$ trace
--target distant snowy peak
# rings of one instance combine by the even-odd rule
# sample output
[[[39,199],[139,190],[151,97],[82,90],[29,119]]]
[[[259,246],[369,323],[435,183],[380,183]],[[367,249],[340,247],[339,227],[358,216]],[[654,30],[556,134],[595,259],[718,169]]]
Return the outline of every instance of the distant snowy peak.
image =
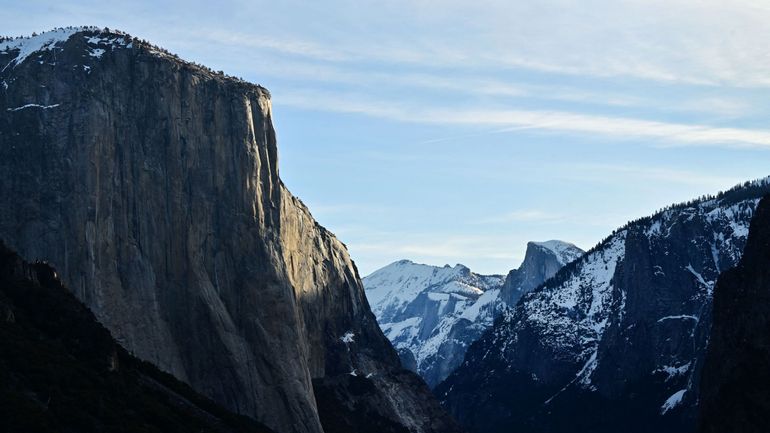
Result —
[[[584,254],[583,250],[573,244],[558,240],[551,240],[543,242],[530,242],[529,244],[546,250],[552,253],[563,266],[577,259]]]
[[[426,292],[455,294],[462,297],[477,298],[485,291],[496,286],[500,286],[503,280],[503,276],[486,276],[473,273],[468,267],[458,264],[453,267],[446,265],[441,267],[415,263],[409,260],[400,260],[384,267],[363,278],[367,297],[373,311],[379,320],[387,320],[391,317],[385,311],[396,311],[415,300],[421,292]]]
[[[408,260],[399,260],[363,278],[367,299],[384,333],[401,355],[403,365],[419,372],[430,386],[434,386],[448,375],[461,361],[467,347],[492,323],[499,304],[499,292],[504,280],[502,275],[478,275],[462,264],[441,267],[414,263]]]
[[[463,265],[437,267],[415,263],[408,260],[397,261],[363,278],[368,300],[382,330],[401,355],[403,364],[417,371],[431,387],[437,385],[462,363],[467,348],[483,334],[507,306],[513,306],[522,295],[540,285],[565,265],[581,255],[583,251],[571,244],[560,241],[528,242],[526,256],[520,268],[510,272],[506,278],[499,275],[488,276],[476,274]]]

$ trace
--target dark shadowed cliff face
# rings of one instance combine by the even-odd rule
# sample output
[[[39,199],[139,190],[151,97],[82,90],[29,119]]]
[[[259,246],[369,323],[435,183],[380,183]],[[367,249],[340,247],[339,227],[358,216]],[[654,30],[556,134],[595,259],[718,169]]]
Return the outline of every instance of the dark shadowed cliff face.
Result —
[[[770,178],[735,188],[718,196],[672,207],[660,213],[628,224],[576,261],[560,270],[553,278],[526,295],[468,350],[463,364],[435,390],[451,413],[472,431],[486,433],[515,431],[534,432],[686,432],[695,430],[700,376],[711,323],[711,303],[714,283],[721,272],[735,265],[741,257],[752,216],[759,199],[770,191]]]
[[[3,432],[186,432],[236,432],[267,433],[271,431],[250,418],[233,414],[194,392],[191,388],[146,362],[140,361],[126,352],[83,304],[61,285],[54,270],[44,264],[27,264],[0,242],[0,418]]]
[[[714,296],[713,325],[703,373],[700,397],[700,432],[707,433],[738,432],[757,433],[770,431],[770,367],[770,279],[770,198],[766,197],[760,204],[752,222],[744,255],[737,267],[722,274],[717,283]]]
[[[337,404],[347,396],[345,392],[314,395],[314,381],[333,391],[343,388],[351,372],[364,379],[372,389],[360,402],[398,426],[414,431],[450,431],[454,429],[424,388],[402,379],[397,355],[380,331],[368,306],[357,272],[343,244],[315,222],[306,208],[284,188],[278,175],[276,144],[269,93],[263,88],[206,71],[126,36],[81,29],[50,32],[27,40],[0,43],[0,236],[28,260],[46,259],[58,269],[63,280],[120,342],[142,359],[149,360],[229,408],[252,416],[281,432],[321,432],[317,405]]]

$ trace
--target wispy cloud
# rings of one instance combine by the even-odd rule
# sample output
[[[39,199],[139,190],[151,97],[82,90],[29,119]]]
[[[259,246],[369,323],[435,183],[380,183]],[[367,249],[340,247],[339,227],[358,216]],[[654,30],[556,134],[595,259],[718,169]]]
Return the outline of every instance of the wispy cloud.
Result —
[[[749,101],[727,97],[718,97],[708,96],[706,97],[696,97],[686,100],[679,101],[666,108],[668,108],[673,111],[703,113],[712,114],[728,118],[738,118],[752,113],[757,110]]]
[[[768,8],[754,1],[636,1],[604,2],[591,8],[568,0],[535,3],[521,2],[486,2],[483,8],[460,3],[442,3],[441,8],[404,0],[365,9],[325,11],[316,18],[338,27],[324,34],[317,34],[311,26],[306,32],[275,28],[280,23],[272,23],[249,31],[215,28],[194,34],[196,40],[204,39],[221,44],[232,44],[327,62],[362,62],[459,69],[519,69],[551,74],[579,76],[632,78],[657,82],[718,86],[770,86],[770,72],[766,47],[755,42],[770,37],[770,31],[765,24],[770,16]],[[354,23],[367,21],[366,32]],[[393,32],[393,22],[399,23],[401,31]],[[478,31],[468,31],[469,22],[478,27]]]
[[[201,34],[210,43],[225,46],[236,46],[243,49],[263,49],[300,57],[333,62],[350,61],[360,57],[353,53],[338,49],[332,49],[328,47],[311,41],[294,38],[279,38],[256,34],[237,32],[221,29],[215,29]]]
[[[461,75],[433,72],[376,72],[351,68],[333,64],[275,58],[256,66],[254,72],[263,77],[279,77],[283,80],[300,80],[306,88],[310,82],[342,84],[349,88],[370,89],[387,83],[388,88],[403,88],[423,93],[433,91],[479,98],[492,98],[502,101],[513,99],[535,101],[550,104],[561,102],[612,108],[638,108],[660,112],[705,113],[734,118],[749,114],[756,109],[748,100],[727,96],[701,96],[697,95],[669,100],[665,98],[639,95],[634,92],[602,91],[589,90],[574,86],[567,86],[557,82],[549,84],[534,84],[523,80],[492,78],[479,71]],[[407,93],[413,100],[416,94]]]
[[[360,114],[402,122],[441,124],[508,127],[510,132],[526,128],[547,131],[556,131],[610,136],[616,139],[653,139],[660,146],[702,145],[738,147],[770,148],[770,130],[718,127],[706,125],[678,123],[630,118],[603,116],[557,111],[538,111],[472,108],[451,109],[430,107],[414,107],[407,104],[389,104],[373,101],[356,100],[334,95],[282,94],[280,104],[306,109]],[[506,132],[505,128],[494,132]]]
[[[469,236],[442,234],[430,237],[420,237],[411,241],[402,235],[392,234],[391,239],[372,239],[362,242],[350,242],[349,247],[354,251],[369,254],[373,253],[384,254],[397,258],[417,258],[429,261],[435,264],[458,260],[463,257],[471,257],[475,260],[494,259],[503,259],[511,261],[512,266],[516,264],[516,258],[520,245],[512,245],[507,248],[503,248],[498,244],[491,242],[491,237],[479,236]]]

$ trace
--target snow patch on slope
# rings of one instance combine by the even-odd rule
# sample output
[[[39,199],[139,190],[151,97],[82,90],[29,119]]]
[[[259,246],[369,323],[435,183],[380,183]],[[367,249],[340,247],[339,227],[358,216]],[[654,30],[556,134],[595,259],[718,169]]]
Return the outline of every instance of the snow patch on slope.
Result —
[[[473,322],[478,322],[484,312],[489,310],[494,307],[498,300],[500,289],[490,289],[483,293],[477,300],[477,301],[467,308],[461,313],[460,318]]]
[[[665,401],[661,407],[661,415],[665,414],[669,411],[681,404],[684,396],[688,389],[683,389],[678,391],[672,395]]]
[[[688,361],[686,364],[678,366],[669,366],[667,365],[657,369],[652,372],[653,374],[658,373],[663,373],[667,375],[665,381],[667,382],[672,379],[685,374],[688,372],[692,363]]]
[[[100,29],[93,27],[74,27],[51,30],[34,36],[11,39],[0,43],[0,54],[16,54],[0,69],[4,71],[10,67],[15,68],[30,57],[43,52],[61,49],[61,44],[67,41],[74,35],[81,32],[100,32],[95,36],[84,36],[86,44],[89,46],[86,55],[99,59],[106,51],[121,47],[132,48],[132,43],[128,36],[104,33]]]
[[[57,29],[34,36],[23,38],[14,39],[0,43],[0,52],[7,53],[13,51],[18,50],[14,58],[5,65],[2,70],[6,69],[13,64],[15,68],[31,55],[38,52],[51,50],[57,47],[61,43],[66,41],[74,34],[84,29],[82,28],[72,28],[70,29]]]
[[[121,47],[130,48],[134,45],[127,36],[119,36],[107,34],[100,34],[97,36],[85,36],[86,43],[90,46],[88,54],[92,57],[99,58],[108,50],[113,50]]]
[[[417,331],[421,322],[421,317],[411,317],[399,322],[380,324],[382,331],[391,342],[399,340],[410,340],[417,337]]]

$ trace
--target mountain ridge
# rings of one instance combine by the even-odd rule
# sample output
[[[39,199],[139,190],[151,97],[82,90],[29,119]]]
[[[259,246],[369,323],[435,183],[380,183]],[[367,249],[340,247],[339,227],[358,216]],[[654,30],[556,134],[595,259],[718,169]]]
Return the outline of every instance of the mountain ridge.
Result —
[[[671,206],[651,216],[637,219],[619,228],[576,261],[564,267],[555,276],[527,294],[470,348],[463,364],[435,390],[449,410],[472,431],[503,431],[513,425],[533,431],[565,432],[579,428],[595,431],[617,431],[621,426],[628,431],[685,431],[694,429],[695,403],[710,319],[711,293],[716,276],[739,259],[756,202],[770,189],[768,178],[744,183],[722,193]]]

